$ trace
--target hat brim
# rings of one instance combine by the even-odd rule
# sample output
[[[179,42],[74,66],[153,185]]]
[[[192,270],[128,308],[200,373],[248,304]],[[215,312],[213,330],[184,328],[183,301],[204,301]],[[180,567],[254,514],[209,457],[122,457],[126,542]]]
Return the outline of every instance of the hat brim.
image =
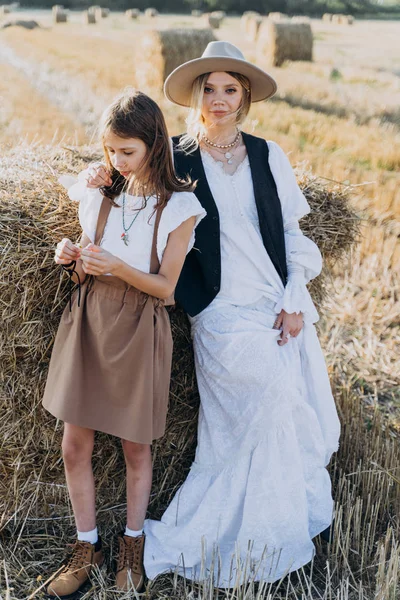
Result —
[[[192,87],[195,79],[202,74],[214,72],[236,72],[246,76],[250,80],[251,90],[252,102],[258,102],[266,99],[272,96],[277,90],[277,85],[274,79],[261,69],[244,60],[226,57],[206,57],[192,60],[185,63],[176,68],[167,78],[164,85],[164,92],[167,98],[174,103],[186,107],[190,106],[192,91]]]

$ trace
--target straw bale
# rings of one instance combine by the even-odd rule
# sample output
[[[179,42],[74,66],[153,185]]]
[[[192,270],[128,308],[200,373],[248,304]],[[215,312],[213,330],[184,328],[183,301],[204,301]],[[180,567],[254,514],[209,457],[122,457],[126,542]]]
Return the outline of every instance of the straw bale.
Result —
[[[3,5],[1,6],[0,7],[0,15],[4,15],[12,13],[9,5]]]
[[[325,13],[322,17],[322,21],[327,22],[331,22],[332,20],[333,14],[329,13]]]
[[[248,16],[246,23],[246,38],[252,42],[256,42],[261,24],[263,20],[261,16]]]
[[[168,30],[151,30],[142,33],[138,38],[135,50],[140,59],[137,63],[136,70],[136,81],[139,88],[145,90],[150,88],[161,89],[166,78],[174,69],[184,62],[197,58],[202,54],[208,43],[216,40],[211,29],[170,29]]]
[[[64,189],[56,181],[61,173],[76,173],[97,157],[94,148],[77,149],[72,152],[65,148],[48,147],[34,150],[17,148],[0,164],[0,238],[2,277],[1,317],[3,332],[0,341],[0,361],[2,365],[0,416],[1,435],[3,440],[0,486],[4,507],[15,511],[17,499],[13,495],[13,490],[24,490],[30,497],[29,503],[23,503],[30,516],[53,517],[67,515],[69,510],[65,492],[63,468],[60,459],[60,427],[55,428],[55,420],[40,406],[52,347],[62,311],[66,304],[67,278],[53,262],[55,245],[62,238],[78,239],[77,205],[69,201]],[[180,308],[171,308],[170,313],[174,342],[173,369],[166,435],[153,446],[154,468],[154,492],[151,497],[149,511],[151,516],[158,518],[186,475],[194,456],[198,409],[198,396],[188,320]],[[324,259],[324,272],[309,289],[319,307],[325,293],[324,278],[328,277],[333,265],[346,256],[358,235],[358,221],[348,204],[349,189],[341,187],[328,187],[301,171],[298,182],[313,210],[301,222],[302,231],[318,244]],[[124,465],[120,449],[111,436],[100,434],[97,438],[94,466],[100,505],[112,507],[125,502]]]
[[[333,16],[332,14],[332,23],[336,24],[345,25],[352,25],[354,22],[354,17],[351,15],[338,14],[334,14]]]
[[[68,20],[68,13],[60,10],[54,13],[53,14],[53,19],[55,23],[66,23]]]
[[[242,16],[240,22],[240,27],[243,32],[247,34],[248,28],[247,30],[248,24],[248,22],[253,18],[261,17],[260,13],[256,11],[245,11]]]
[[[313,41],[313,34],[309,23],[294,23],[290,21],[280,22],[276,22],[266,19],[261,25],[259,31],[257,45],[257,52],[260,62],[266,66],[281,66],[286,60],[297,61],[312,61]]]
[[[137,20],[140,15],[140,10],[138,9],[129,9],[125,11],[125,15],[127,18]]]
[[[311,23],[311,21],[309,17],[302,15],[298,15],[300,16],[294,16],[291,18],[291,22],[296,23]]]
[[[279,12],[271,12],[268,14],[268,18],[275,21],[287,20],[289,18],[287,14]]]
[[[108,8],[99,7],[94,10],[93,11],[96,17],[96,20],[100,20],[108,17],[110,13],[110,9]]]
[[[88,10],[83,12],[83,17],[84,23],[89,24],[96,24],[97,20],[96,19],[96,12],[92,11],[89,8]]]
[[[197,18],[202,16],[203,15],[203,11],[197,9],[193,9],[191,12],[191,14],[193,17],[197,17]]]
[[[52,10],[53,16],[56,13],[65,11],[64,10],[64,6],[62,5],[54,5],[52,6]]]
[[[144,11],[144,15],[147,17],[153,18],[158,16],[159,13],[158,13],[157,9],[153,8],[148,8]]]
[[[211,29],[219,29],[219,28],[222,23],[224,18],[220,13],[221,12],[217,11],[215,12],[206,14],[205,17],[206,17],[206,21],[208,25]]]

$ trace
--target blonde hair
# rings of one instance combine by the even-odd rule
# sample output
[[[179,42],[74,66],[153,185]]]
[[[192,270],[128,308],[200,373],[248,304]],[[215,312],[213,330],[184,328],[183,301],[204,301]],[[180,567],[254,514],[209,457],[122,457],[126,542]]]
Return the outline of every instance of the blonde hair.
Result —
[[[179,147],[187,152],[193,151],[197,148],[202,137],[205,133],[205,126],[202,114],[202,109],[205,85],[211,73],[206,73],[197,77],[193,82],[189,114],[186,120],[187,128],[187,132],[181,136]],[[251,105],[251,90],[249,78],[239,73],[233,72],[226,72],[239,82],[242,88],[242,100],[236,112],[235,122],[238,127],[244,122],[249,112]]]

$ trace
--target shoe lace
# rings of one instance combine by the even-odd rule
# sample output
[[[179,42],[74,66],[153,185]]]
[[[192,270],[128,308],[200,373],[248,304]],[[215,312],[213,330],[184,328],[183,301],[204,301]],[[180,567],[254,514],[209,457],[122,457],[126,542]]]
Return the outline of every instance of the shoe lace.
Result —
[[[140,571],[141,561],[141,536],[132,538],[127,541],[121,538],[120,545],[120,551],[118,565],[118,570],[121,570],[125,567],[134,571]]]
[[[75,571],[87,565],[88,561],[87,558],[87,545],[84,543],[78,541],[72,545],[73,548],[72,553],[66,565],[65,570],[68,571]]]

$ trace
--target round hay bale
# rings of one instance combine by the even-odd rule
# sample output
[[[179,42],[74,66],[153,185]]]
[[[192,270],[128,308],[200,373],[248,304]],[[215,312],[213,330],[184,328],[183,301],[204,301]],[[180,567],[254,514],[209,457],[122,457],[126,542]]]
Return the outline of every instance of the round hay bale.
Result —
[[[256,42],[257,40],[260,27],[263,20],[261,16],[248,16],[246,24],[246,38],[252,42]]]
[[[53,15],[58,12],[63,12],[64,10],[64,6],[62,5],[53,5],[52,7],[52,11]]]
[[[296,23],[311,23],[311,21],[309,17],[305,16],[294,16],[291,18],[291,22]]]
[[[11,12],[10,6],[6,5],[2,5],[1,7],[0,5],[0,16],[3,16],[7,14],[10,14]]]
[[[99,20],[103,19],[108,17],[110,13],[110,9],[108,8],[101,8],[103,7],[99,8],[95,11],[96,19]]]
[[[354,17],[351,15],[347,15],[347,24],[349,25],[353,25],[354,23]]]
[[[322,21],[325,22],[332,22],[332,20],[333,14],[329,13],[325,13],[322,17]]]
[[[153,8],[148,8],[144,11],[144,15],[149,18],[153,18],[158,16],[159,13],[158,13],[157,9]]]
[[[125,11],[125,16],[129,19],[137,20],[140,15],[140,10],[138,9],[129,9]]]
[[[309,23],[294,23],[290,21],[282,22],[276,22],[266,19],[261,25],[259,31],[257,45],[257,54],[260,62],[266,66],[281,66],[286,60],[297,61],[312,61],[313,43],[313,34]]]
[[[206,15],[206,21],[208,25],[211,29],[219,29],[219,28],[223,21],[223,17],[218,14],[212,13],[210,13]]]
[[[59,175],[77,173],[95,158],[93,149],[77,149],[74,153],[63,148],[37,146],[33,149],[20,147],[2,159],[0,194],[0,246],[2,253],[2,301],[0,307],[3,334],[0,339],[0,359],[2,366],[0,417],[0,436],[2,440],[2,471],[0,483],[3,510],[17,511],[15,516],[22,524],[28,513],[30,518],[70,518],[70,508],[65,492],[65,481],[60,451],[61,426],[40,406],[52,347],[62,311],[67,302],[68,279],[53,262],[55,244],[64,237],[78,239],[77,205],[70,202],[65,191],[56,181]],[[179,308],[170,311],[174,343],[173,367],[167,428],[164,437],[153,446],[154,478],[149,513],[154,518],[159,517],[188,472],[193,459],[196,439],[198,397],[188,320]],[[358,234],[358,222],[348,203],[348,188],[328,187],[302,173],[298,181],[311,207],[311,213],[301,220],[302,231],[318,244],[324,259],[324,274],[329,277],[331,265],[347,255]],[[120,446],[112,436],[101,434],[97,437],[93,461],[98,492],[97,499],[107,525],[124,517],[123,508],[118,512],[116,505],[125,503],[124,462]],[[324,293],[320,276],[311,287],[311,294],[319,305]]]
[[[137,61],[136,72],[136,80],[144,91],[151,89],[161,89],[167,76],[177,67],[184,62],[197,58],[202,54],[208,43],[216,40],[211,29],[171,29],[167,30],[153,30],[147,31],[140,35],[134,50],[141,59]]]
[[[261,17],[260,13],[259,13],[255,11],[245,11],[242,16],[240,20],[240,27],[242,31],[246,34],[247,34],[249,21],[253,18]]]
[[[67,12],[60,10],[53,14],[53,19],[55,23],[66,23],[68,20],[68,16]]]
[[[32,20],[15,20],[11,21],[8,21],[3,24],[1,28],[6,28],[15,26],[19,26],[29,30],[32,30],[36,28],[40,28],[40,26],[36,21]]]
[[[333,24],[346,25],[353,24],[354,20],[354,18],[350,15],[339,14],[336,14],[332,15],[332,22]]]
[[[287,14],[279,12],[271,12],[268,14],[268,18],[274,21],[279,21],[286,20],[289,18]]]
[[[201,10],[195,9],[191,11],[191,15],[194,17],[198,18],[202,16],[203,14],[203,12]]]
[[[96,24],[97,20],[96,19],[96,12],[92,11],[89,8],[88,10],[83,12],[83,20],[85,24]]]

